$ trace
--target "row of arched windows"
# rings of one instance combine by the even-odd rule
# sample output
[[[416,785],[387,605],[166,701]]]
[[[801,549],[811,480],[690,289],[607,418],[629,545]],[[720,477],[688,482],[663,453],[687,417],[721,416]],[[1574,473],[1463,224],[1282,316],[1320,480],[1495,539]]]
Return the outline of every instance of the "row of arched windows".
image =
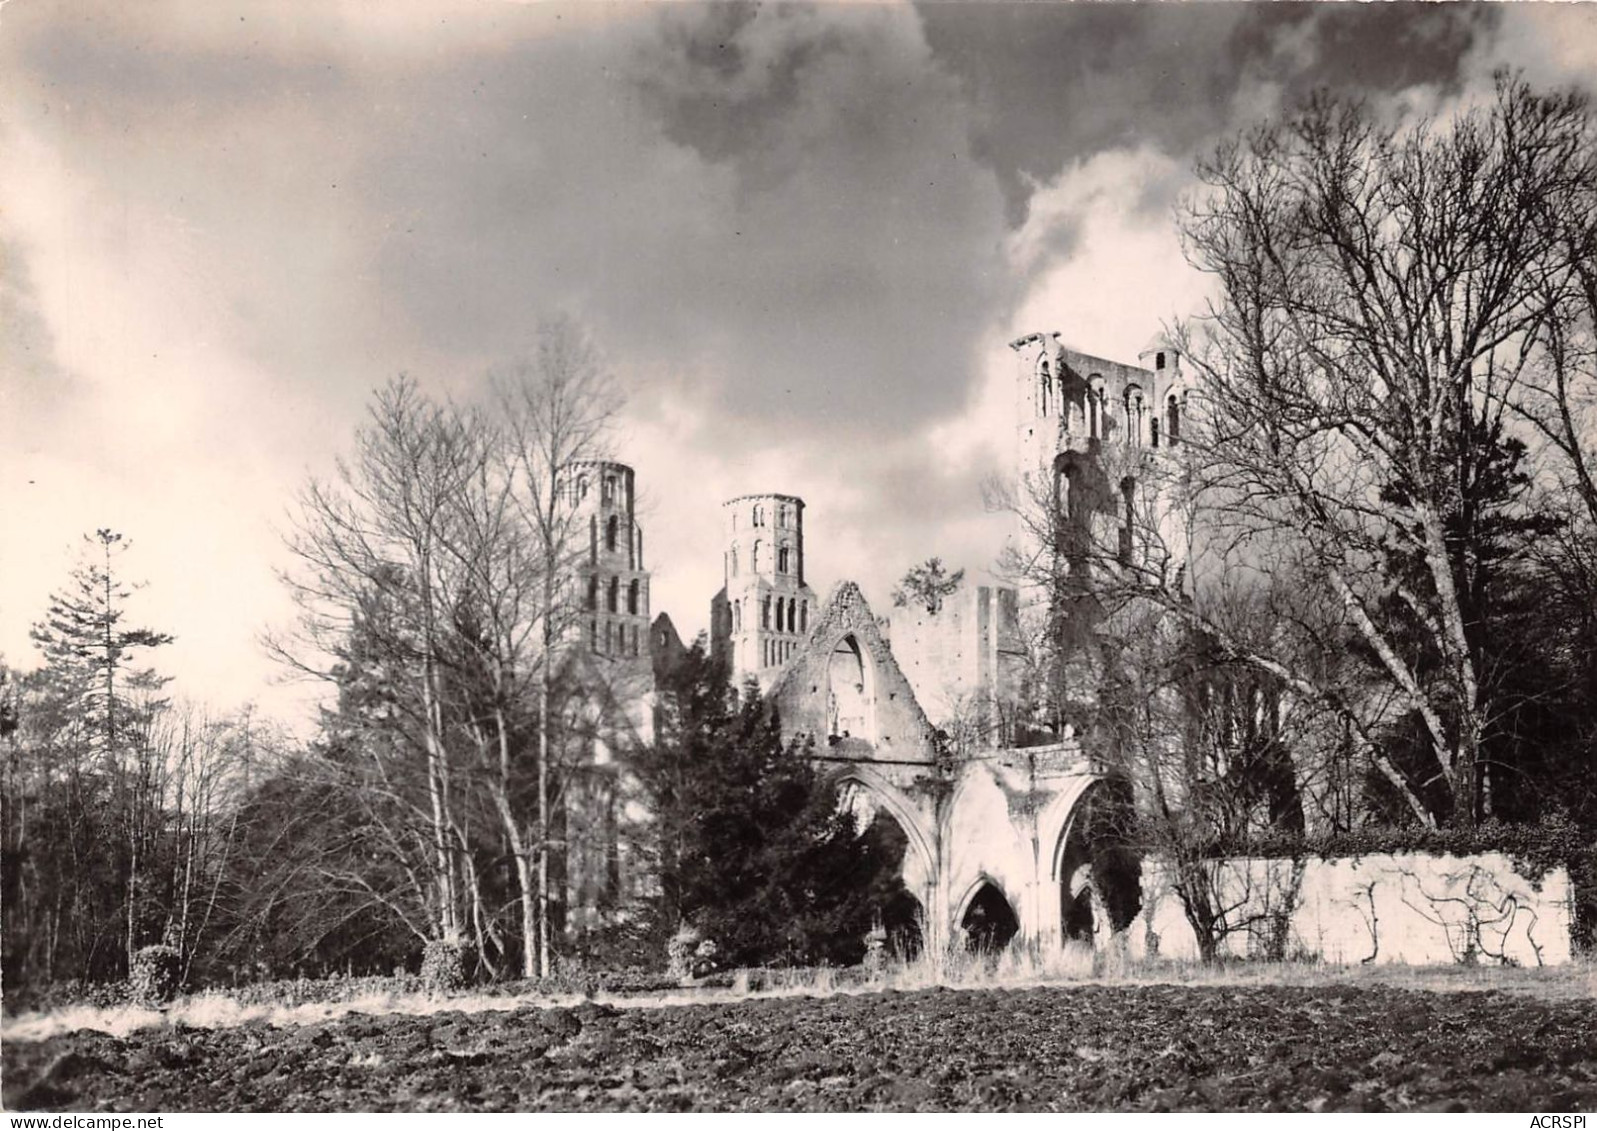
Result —
[[[764,629],[797,634],[807,633],[807,600],[801,602],[796,598],[773,597],[767,593],[760,601],[760,627]],[[741,632],[743,627],[743,599],[732,601],[729,612],[731,632]]]
[[[1181,400],[1177,394],[1171,393],[1166,399],[1164,415],[1149,416],[1141,389],[1133,385],[1126,390],[1124,401],[1124,428],[1131,444],[1141,446],[1145,436],[1153,447],[1160,447],[1162,422],[1165,446],[1174,446],[1179,442],[1181,431]],[[1087,398],[1087,433],[1091,439],[1105,439],[1108,429],[1105,393],[1101,387],[1095,386],[1089,390]]]
[[[581,473],[567,483],[566,494],[568,501],[575,504],[586,500],[590,487],[590,479],[587,473]],[[615,474],[606,474],[601,477],[601,500],[606,505],[614,505],[620,493],[618,478]]]
[[[796,653],[798,646],[797,641],[769,640],[763,641],[762,652],[762,666],[771,666],[784,663]]]
[[[787,574],[793,571],[794,557],[791,547],[784,543],[777,548],[776,573]],[[758,574],[765,563],[762,560],[767,551],[762,541],[756,540],[752,547],[751,571]],[[740,555],[737,547],[733,546],[728,552],[727,563],[727,573],[729,578],[738,577],[740,568]]]
[[[626,656],[637,657],[641,655],[641,639],[639,625],[590,618],[587,629],[589,649],[598,654],[619,657]]]
[[[777,525],[779,529],[795,529],[794,508],[789,504],[779,504],[776,511]],[[750,525],[755,528],[765,528],[769,522],[765,504],[757,503],[752,506],[750,514]],[[735,511],[732,515],[732,529],[737,530],[737,514]]]
[[[597,516],[590,520],[590,564],[597,564],[599,552],[615,553],[620,549],[625,536],[620,516],[612,513],[604,522],[601,533]],[[642,568],[643,538],[641,529],[633,527],[630,532],[632,537],[628,545],[628,568]]]
[[[624,598],[624,611],[631,615],[639,615],[643,606],[642,584],[640,579],[635,578],[628,582],[623,591],[620,577],[613,576],[603,583],[597,576],[589,575],[585,608],[593,612],[599,609],[601,587],[604,595],[604,610],[611,613],[621,613]]]

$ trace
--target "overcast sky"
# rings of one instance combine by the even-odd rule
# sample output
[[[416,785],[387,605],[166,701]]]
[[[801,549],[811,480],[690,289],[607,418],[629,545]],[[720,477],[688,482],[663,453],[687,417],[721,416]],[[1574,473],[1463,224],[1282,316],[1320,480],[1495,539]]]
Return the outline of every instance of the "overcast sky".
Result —
[[[291,614],[273,574],[293,492],[346,449],[373,387],[404,371],[437,392],[466,393],[488,367],[523,353],[540,318],[566,312],[590,328],[630,395],[619,455],[638,471],[655,605],[691,637],[720,581],[719,502],[738,493],[781,490],[806,498],[808,574],[818,590],[852,577],[879,606],[904,568],[933,554],[976,571],[991,564],[1008,524],[982,510],[981,479],[1009,467],[1013,336],[1056,329],[1076,348],[1130,362],[1161,322],[1193,311],[1206,285],[1183,265],[1171,218],[1196,154],[1322,85],[1423,112],[1477,97],[1504,63],[1544,86],[1597,76],[1597,5],[778,6],[183,0],[9,0],[0,7],[0,656],[17,667],[38,662],[26,634],[73,565],[83,532],[110,525],[134,542],[123,568],[146,582],[137,617],[178,637],[159,659],[181,692],[229,709],[251,699],[281,716],[297,709],[254,641]]]

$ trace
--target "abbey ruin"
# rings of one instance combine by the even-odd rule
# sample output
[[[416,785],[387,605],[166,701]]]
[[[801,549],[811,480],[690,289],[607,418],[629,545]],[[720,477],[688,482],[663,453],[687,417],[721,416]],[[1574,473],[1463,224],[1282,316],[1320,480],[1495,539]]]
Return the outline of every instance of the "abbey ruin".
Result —
[[[810,750],[864,827],[876,823],[902,850],[902,876],[919,907],[888,931],[914,932],[914,946],[1017,944],[1044,958],[1069,943],[1141,954],[1191,952],[1191,935],[1155,861],[1143,861],[1123,842],[1133,785],[1111,770],[1111,758],[1067,722],[1028,717],[1028,636],[1043,618],[1062,655],[1081,650],[1102,613],[1093,596],[1096,570],[1147,570],[1184,585],[1189,544],[1158,484],[1179,480],[1190,389],[1179,349],[1157,336],[1131,365],[1076,352],[1055,333],[1026,335],[1010,343],[1016,362],[1015,492],[1049,520],[1046,534],[1021,529],[1022,557],[1046,557],[1045,585],[964,582],[940,599],[873,610],[855,582],[839,580],[823,598],[808,584],[803,499],[784,493],[745,494],[722,504],[723,587],[710,600],[710,649],[728,668],[735,686],[752,680],[775,706],[785,738]],[[669,615],[652,616],[631,468],[615,462],[576,467],[572,489],[588,523],[585,653],[605,671],[617,716],[635,736],[648,736],[653,683],[685,650]],[[1427,882],[1446,899],[1476,900],[1480,868],[1417,874],[1409,863],[1333,862],[1290,878],[1299,944],[1333,960],[1355,960],[1370,938],[1349,894],[1367,890],[1375,912],[1373,874],[1392,869],[1381,915],[1410,916],[1406,885]],[[573,915],[590,917],[606,885],[620,884],[613,849],[614,828],[613,794],[577,800],[586,813],[573,830],[566,899]],[[1447,960],[1448,927],[1414,919],[1382,959]],[[1536,894],[1521,884],[1502,898],[1569,916],[1556,885]],[[1267,902],[1282,881],[1267,860],[1237,873]],[[1545,961],[1549,953],[1510,915],[1502,944]],[[1506,865],[1490,883],[1516,883]],[[1080,679],[1057,668],[1051,679]]]

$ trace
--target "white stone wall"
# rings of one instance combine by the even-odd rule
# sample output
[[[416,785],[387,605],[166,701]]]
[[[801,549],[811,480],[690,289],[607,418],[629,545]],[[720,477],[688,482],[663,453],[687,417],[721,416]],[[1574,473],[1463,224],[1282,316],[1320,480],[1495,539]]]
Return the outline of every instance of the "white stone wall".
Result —
[[[1240,926],[1220,944],[1223,954],[1264,958],[1279,927],[1278,913],[1288,910],[1286,957],[1314,956],[1332,963],[1448,964],[1463,961],[1470,951],[1485,965],[1505,959],[1526,966],[1569,963],[1573,898],[1568,872],[1558,867],[1534,883],[1518,873],[1503,853],[1463,857],[1408,854],[1302,861],[1295,874],[1292,860],[1236,859],[1214,863],[1224,906],[1235,906],[1227,921]],[[1143,861],[1142,911],[1129,928],[1127,942],[1132,956],[1147,956],[1155,948],[1163,958],[1196,958],[1196,939],[1171,884],[1169,867],[1154,860]]]

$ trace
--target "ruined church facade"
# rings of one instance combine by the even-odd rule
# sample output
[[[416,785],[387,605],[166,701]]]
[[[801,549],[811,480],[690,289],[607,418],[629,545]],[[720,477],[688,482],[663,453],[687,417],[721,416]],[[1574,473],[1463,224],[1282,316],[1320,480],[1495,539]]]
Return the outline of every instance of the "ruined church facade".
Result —
[[[903,882],[919,904],[920,946],[1021,944],[1042,955],[1074,939],[1095,945],[1127,925],[1138,909],[1137,865],[1104,832],[1130,802],[1128,793],[1072,732],[1021,736],[1017,718],[1028,662],[1021,595],[1013,588],[969,582],[930,604],[907,603],[878,616],[855,584],[843,581],[818,603],[803,577],[803,502],[793,496],[771,495],[731,499],[724,507],[726,585],[711,604],[712,639],[738,680],[754,679],[773,701],[787,739],[808,745],[863,824],[886,822],[903,848]],[[1016,339],[1017,434],[1015,444],[1017,489],[1045,506],[1058,507],[1086,538],[1119,523],[1126,556],[1135,553],[1133,507],[1141,462],[1179,447],[1187,393],[1178,350],[1156,339],[1132,366],[1069,350],[1054,333]],[[1060,568],[1088,584],[1085,553]],[[786,560],[753,547],[790,545]],[[1068,536],[1049,553],[1074,554]]]
[[[1048,636],[1063,653],[1090,639],[1097,621],[1094,580],[1104,570],[1161,571],[1179,591],[1189,549],[1169,486],[1179,481],[1189,416],[1188,383],[1179,349],[1156,337],[1131,365],[1072,350],[1055,334],[1029,334],[1010,342],[1016,365],[1015,487],[1024,507],[1049,517],[1045,543],[1024,548],[1046,559],[1049,584],[1030,602],[1012,587],[965,582],[947,595],[877,613],[854,582],[842,581],[821,599],[807,580],[803,499],[779,493],[741,495],[722,504],[722,587],[711,600],[711,646],[740,687],[752,681],[775,706],[786,738],[802,745],[833,781],[845,806],[902,848],[901,873],[915,906],[912,922],[888,923],[925,948],[1020,946],[1043,961],[1072,942],[1102,948],[1117,938],[1131,953],[1195,954],[1163,862],[1137,859],[1119,833],[1134,802],[1129,784],[1069,725],[1026,725],[1024,681],[1038,676],[1025,631],[1028,613],[1048,616]],[[569,798],[571,836],[565,886],[568,932],[602,923],[605,909],[649,884],[617,857],[617,769],[610,750],[650,735],[655,681],[685,650],[668,616],[651,617],[642,532],[633,509],[633,472],[623,464],[574,466],[571,484],[586,525],[587,553],[578,574],[585,594],[574,657],[604,691],[591,704],[596,727],[591,767]],[[1501,930],[1501,952],[1538,963],[1568,961],[1571,889],[1567,872],[1533,883],[1516,876],[1511,862],[1410,856],[1319,862],[1305,875],[1280,876],[1282,861],[1237,860],[1241,899],[1302,887],[1291,922],[1294,937],[1332,961],[1445,961],[1461,929],[1445,915],[1419,913],[1417,906],[1524,906]],[[1370,948],[1379,887],[1381,920],[1400,944]],[[1531,936],[1544,919],[1553,930]]]
[[[1126,795],[1074,733],[1017,735],[1016,716],[1028,661],[1021,598],[1013,587],[967,582],[930,604],[910,604],[877,614],[854,582],[840,581],[823,599],[810,587],[805,562],[805,502],[793,494],[743,494],[721,505],[723,585],[710,602],[710,642],[738,687],[751,681],[774,703],[787,739],[807,745],[863,825],[882,824],[901,849],[904,884],[917,903],[915,946],[1022,944],[1043,955],[1074,939],[1098,945],[1137,911],[1135,867],[1103,850],[1102,824]],[[1052,492],[1057,505],[1077,508],[1088,523],[1116,522],[1119,494],[1090,488],[1107,475],[1105,453],[1178,444],[1184,393],[1176,351],[1150,347],[1145,366],[1123,365],[1066,349],[1055,335],[1037,334],[1012,343],[1017,359],[1017,481],[1023,490]],[[632,469],[608,462],[585,470],[592,478],[583,636],[588,662],[621,679],[632,705],[615,704],[636,737],[645,733],[656,667],[682,646],[666,616],[651,622],[641,531],[632,513]],[[568,895],[575,917],[617,883],[614,860],[600,860],[595,847],[573,865]],[[614,804],[607,784],[582,818]]]

